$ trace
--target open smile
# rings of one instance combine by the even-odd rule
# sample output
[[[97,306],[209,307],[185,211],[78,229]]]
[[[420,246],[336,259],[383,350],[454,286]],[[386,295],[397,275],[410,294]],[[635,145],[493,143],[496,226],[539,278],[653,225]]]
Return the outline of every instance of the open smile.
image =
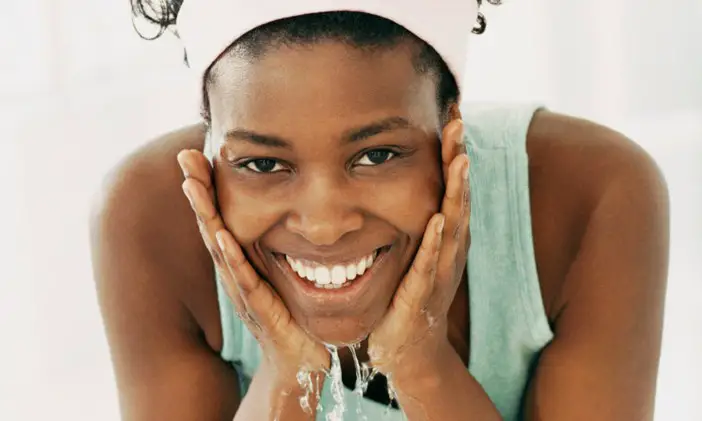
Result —
[[[273,253],[277,265],[286,276],[296,283],[306,296],[327,300],[334,296],[342,296],[346,300],[363,293],[368,282],[382,267],[391,246],[384,246],[364,256],[349,260],[331,263],[322,262],[279,253]]]

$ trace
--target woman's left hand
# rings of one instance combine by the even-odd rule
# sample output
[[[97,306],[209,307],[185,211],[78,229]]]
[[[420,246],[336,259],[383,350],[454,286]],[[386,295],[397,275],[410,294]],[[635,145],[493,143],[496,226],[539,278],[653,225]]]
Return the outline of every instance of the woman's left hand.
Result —
[[[370,335],[368,349],[371,365],[394,382],[404,379],[415,381],[442,360],[442,355],[452,351],[447,334],[447,315],[466,267],[467,253],[470,243],[469,221],[470,209],[468,172],[469,162],[462,143],[463,129],[461,120],[455,120],[446,126],[442,142],[446,190],[441,207],[441,213],[436,214],[430,219],[414,262],[402,281],[385,316]],[[452,142],[449,146],[443,142]]]

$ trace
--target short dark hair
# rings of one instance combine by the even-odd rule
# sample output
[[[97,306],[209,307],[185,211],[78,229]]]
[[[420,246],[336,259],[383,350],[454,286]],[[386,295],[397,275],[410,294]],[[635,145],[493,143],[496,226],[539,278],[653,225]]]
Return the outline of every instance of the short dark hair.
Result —
[[[303,45],[326,41],[339,41],[359,49],[372,49],[391,48],[402,42],[411,41],[419,46],[413,60],[414,67],[420,74],[431,73],[437,78],[437,103],[443,117],[450,105],[459,99],[459,91],[455,78],[445,62],[434,48],[403,27],[385,18],[361,12],[338,11],[317,13],[282,19],[255,28],[234,41],[227,51],[234,49],[255,57],[263,53],[272,46],[287,45]],[[140,17],[157,26],[158,30],[154,36],[148,37],[138,30],[139,35],[146,39],[156,39],[174,25],[183,0],[131,0],[133,18]],[[213,80],[209,70],[205,73],[202,96],[202,116],[208,123],[210,119],[209,103],[206,86]],[[483,15],[479,14],[473,33],[482,34],[487,26]],[[475,1],[481,4],[483,0],[464,0]],[[492,5],[500,2],[492,0]]]

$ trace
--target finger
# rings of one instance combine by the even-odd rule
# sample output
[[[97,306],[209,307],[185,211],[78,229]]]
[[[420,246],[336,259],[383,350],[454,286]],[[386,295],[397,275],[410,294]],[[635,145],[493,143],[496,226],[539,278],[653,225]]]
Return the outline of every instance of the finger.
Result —
[[[447,183],[449,166],[454,159],[461,154],[467,153],[463,137],[463,122],[459,119],[452,120],[444,127],[442,135],[442,159],[444,179],[444,183]]]
[[[183,150],[178,155],[178,161],[186,179],[183,188],[190,201],[199,222],[200,230],[203,240],[211,254],[225,290],[233,304],[238,317],[249,327],[255,336],[261,328],[253,316],[241,295],[241,291],[236,284],[235,275],[226,262],[222,250],[218,243],[217,232],[225,225],[213,205],[213,187],[211,181],[211,166],[203,154],[195,150]],[[203,194],[203,189],[207,190],[207,194]]]
[[[189,201],[191,206],[199,221],[205,225],[210,235],[209,239],[214,243],[216,231],[224,227],[224,224],[216,208],[212,199],[203,184],[193,178],[187,178],[182,185],[183,191]]]
[[[223,261],[234,284],[230,288],[238,290],[247,311],[257,323],[260,328],[270,333],[279,333],[283,327],[289,324],[291,317],[286,307],[272,289],[258,274],[245,257],[244,253],[231,234],[225,228],[216,233],[217,242],[223,256]]]
[[[183,183],[182,187],[185,194],[189,201],[197,219],[202,239],[216,264],[221,266],[222,260],[221,252],[216,242],[216,232],[226,227],[215,207],[212,200],[202,184],[193,178],[187,178]]]
[[[222,259],[220,263],[217,267],[221,282],[228,296],[234,304],[236,315],[248,326],[250,331],[256,336],[261,329],[261,327],[251,313],[242,295],[242,288],[237,284],[237,279],[241,279],[242,275],[238,275],[234,271],[230,261],[235,258],[227,255],[221,245],[222,241],[219,237],[222,236],[216,234],[217,246],[222,252]]]
[[[177,156],[178,162],[186,178],[193,178],[203,184],[204,187],[209,190],[212,186],[212,168],[208,160],[200,151],[194,150],[182,150]]]
[[[202,228],[202,224],[199,224],[204,243],[212,256],[218,280],[222,286],[233,305],[236,315],[244,322],[255,337],[258,337],[258,333],[261,328],[251,315],[241,295],[241,291],[236,284],[233,274],[225,261],[224,256],[219,245],[213,246],[206,237],[206,234]]]
[[[458,156],[451,164],[449,170],[449,177],[441,209],[446,218],[444,237],[439,255],[435,288],[437,292],[432,299],[437,301],[439,306],[445,304],[444,299],[454,293],[460,279],[456,279],[456,268],[464,265],[466,259],[467,243],[467,234],[469,230],[469,213],[468,174],[469,164],[468,157],[464,154]]]
[[[456,157],[450,165],[448,173],[448,179],[441,207],[441,211],[446,217],[446,225],[447,241],[445,241],[443,247],[452,246],[456,241],[461,233],[460,228],[464,225],[466,213],[468,185],[469,181],[468,179],[469,161],[467,155],[463,154]]]
[[[252,334],[257,337],[260,327],[250,314],[243,299],[239,290],[236,286],[235,282],[229,272],[228,268],[216,265],[218,281],[222,286],[233,305],[236,316],[249,327]],[[225,267],[226,263],[223,262]]]
[[[214,174],[213,168],[208,160],[200,151],[194,150],[183,150],[178,155],[178,161],[185,177],[195,179],[203,185],[207,191],[213,203],[216,203],[216,195],[213,178]]]
[[[434,288],[434,282],[445,222],[445,217],[441,214],[436,214],[430,220],[415,258],[394,299],[396,309],[404,315],[418,314],[425,306]]]

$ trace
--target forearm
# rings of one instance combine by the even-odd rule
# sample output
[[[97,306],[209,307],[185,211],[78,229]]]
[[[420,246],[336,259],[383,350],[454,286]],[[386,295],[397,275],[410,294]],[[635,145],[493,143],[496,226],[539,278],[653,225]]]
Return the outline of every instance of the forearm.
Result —
[[[247,393],[244,397],[233,421],[275,421],[279,420],[294,421],[314,421],[316,413],[315,409],[317,405],[316,393],[306,390],[298,384],[294,375],[286,376],[282,378],[273,374],[272,370],[268,368],[264,362],[253,378]],[[303,409],[301,402],[302,398],[307,399],[307,410]],[[321,377],[319,383],[324,382]]]
[[[393,382],[399,403],[407,417],[408,421],[427,421],[431,420],[454,421],[498,421],[502,419],[499,413],[482,387],[468,371],[457,353],[451,349],[443,358],[431,367],[427,367],[425,375],[409,377],[404,381],[401,376]]]

